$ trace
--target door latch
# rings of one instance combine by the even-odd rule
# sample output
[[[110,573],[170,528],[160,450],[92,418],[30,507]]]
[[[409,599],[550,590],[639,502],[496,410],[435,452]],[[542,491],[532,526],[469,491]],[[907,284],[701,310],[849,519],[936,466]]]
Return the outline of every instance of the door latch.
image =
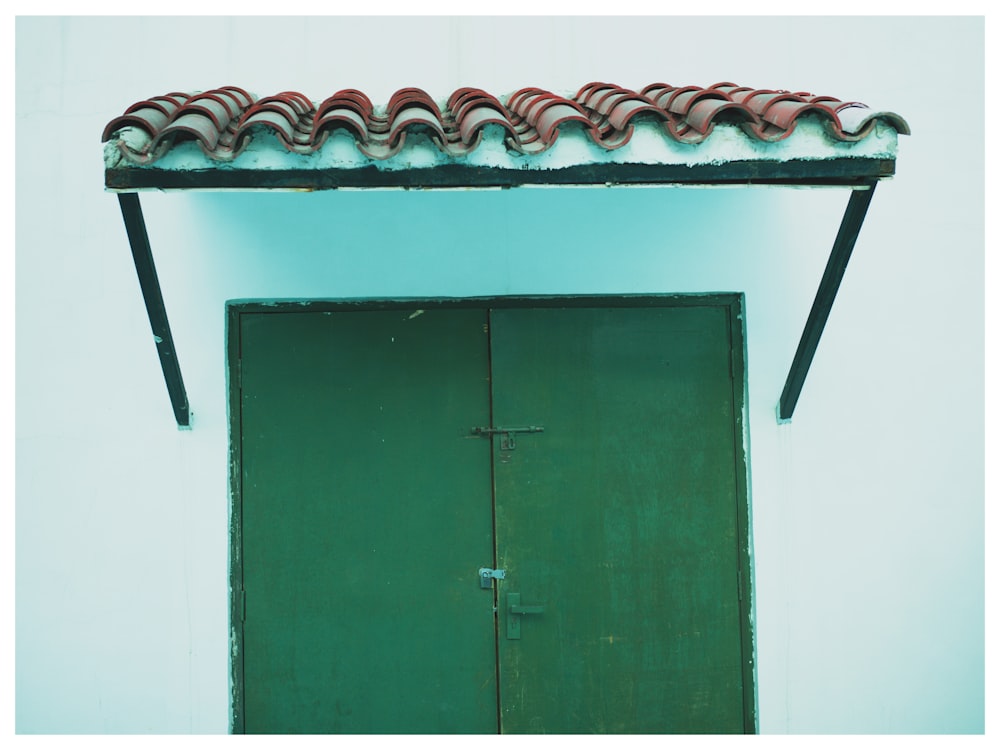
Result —
[[[494,435],[500,435],[500,450],[507,451],[515,450],[516,442],[514,435],[517,433],[540,433],[544,431],[544,428],[540,426],[525,426],[523,427],[477,427],[472,430],[472,434],[491,437]]]
[[[486,589],[492,588],[492,583],[493,579],[505,579],[505,569],[493,569],[484,567],[479,569],[479,578],[481,588]]]
[[[510,640],[517,640],[521,638],[521,616],[532,614],[542,614],[544,611],[544,605],[526,605],[521,603],[521,593],[511,592],[507,594],[507,638]]]

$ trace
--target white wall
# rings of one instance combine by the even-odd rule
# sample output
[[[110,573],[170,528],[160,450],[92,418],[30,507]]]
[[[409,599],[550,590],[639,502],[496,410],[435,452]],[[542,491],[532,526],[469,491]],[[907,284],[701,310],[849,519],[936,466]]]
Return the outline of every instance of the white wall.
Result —
[[[984,131],[984,24],[976,18],[347,19],[53,18],[16,20],[16,730],[22,733],[224,733],[228,725],[228,504],[224,302],[231,298],[691,291],[746,291],[760,724],[762,733],[976,733],[984,731]],[[263,95],[294,88],[317,100],[350,85],[384,103],[395,89],[416,84],[441,99],[463,84],[507,93],[527,84],[568,91],[595,79],[639,88],[652,81],[804,89],[898,111],[914,131],[900,142],[897,177],[878,189],[792,423],[778,427],[773,411],[848,196],[841,190],[522,189],[502,192],[265,194],[143,194],[149,232],[194,414],[194,430],[178,431],[173,421],[116,200],[103,191],[101,130],[131,102],[166,92],[236,84]]]

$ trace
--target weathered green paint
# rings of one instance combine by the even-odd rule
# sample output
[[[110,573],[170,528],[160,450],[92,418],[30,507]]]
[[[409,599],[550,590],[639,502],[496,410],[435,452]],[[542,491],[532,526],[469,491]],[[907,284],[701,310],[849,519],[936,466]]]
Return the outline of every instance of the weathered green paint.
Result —
[[[454,310],[445,315],[418,315],[411,309],[367,313],[243,315],[240,323],[242,374],[242,575],[247,604],[242,643],[245,732],[330,733],[496,732],[493,592],[479,588],[478,567],[492,562],[492,523],[489,488],[489,444],[465,435],[463,425],[489,422],[485,317],[482,310]]]
[[[679,308],[530,309],[494,311],[491,317],[494,417],[499,424],[528,422],[546,427],[543,435],[520,440],[515,453],[495,452],[498,565],[508,571],[500,590],[518,591],[523,601],[544,604],[544,614],[520,618],[520,640],[500,639],[502,731],[507,732],[741,732],[745,729],[741,608],[739,596],[740,536],[734,419],[739,406],[734,400],[730,359],[732,326],[727,305]]]
[[[737,296],[669,297],[444,301],[411,303],[325,303],[232,308],[230,349],[242,395],[233,399],[234,471],[233,590],[246,589],[246,623],[234,622],[234,731],[379,732],[720,732],[755,730],[745,469],[742,445],[743,347]],[[515,450],[501,450],[501,437],[476,436],[475,427],[541,425],[544,432],[518,433]],[[481,588],[477,570],[484,566],[506,570],[491,590]]]

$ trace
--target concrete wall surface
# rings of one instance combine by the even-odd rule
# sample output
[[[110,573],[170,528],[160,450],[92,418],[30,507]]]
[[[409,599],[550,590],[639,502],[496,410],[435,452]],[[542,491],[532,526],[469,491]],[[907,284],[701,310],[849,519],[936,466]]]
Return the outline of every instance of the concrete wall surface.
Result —
[[[984,19],[975,17],[381,18],[51,17],[16,18],[15,715],[17,733],[226,733],[230,712],[228,602],[229,511],[225,304],[230,299],[745,291],[746,295],[759,728],[764,733],[981,733],[985,731],[984,334]],[[292,89],[319,101],[342,87],[360,88],[379,104],[403,86],[420,86],[440,100],[464,84],[503,94],[528,85],[569,92],[595,79],[637,88],[656,81],[704,86],[727,80],[754,87],[814,91],[900,113],[914,133],[900,139],[897,176],[879,186],[791,424],[778,425],[774,409],[848,197],[844,190],[736,189],[516,189],[508,191],[142,194],[146,220],[194,416],[194,429],[180,432],[173,421],[116,198],[103,190],[102,128],[132,102],[167,92],[237,85],[261,95]]]

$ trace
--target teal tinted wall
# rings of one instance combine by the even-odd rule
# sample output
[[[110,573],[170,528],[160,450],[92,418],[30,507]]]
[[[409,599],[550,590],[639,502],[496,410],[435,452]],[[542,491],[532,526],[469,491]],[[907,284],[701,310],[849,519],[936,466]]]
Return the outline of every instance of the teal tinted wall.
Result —
[[[228,468],[224,312],[227,299],[745,291],[746,297],[759,720],[762,733],[980,733],[984,727],[984,434],[983,23],[975,19],[719,19],[104,19],[22,18],[16,22],[16,276],[15,511],[16,730],[25,733],[222,733],[228,731]],[[723,80],[851,98],[903,114],[915,134],[901,139],[896,179],[880,184],[791,425],[777,425],[774,408],[848,196],[842,190],[518,189],[508,191],[143,194],[147,223],[194,415],[194,430],[180,432],[173,423],[116,199],[102,191],[101,129],[130,103],[166,91],[236,84],[261,94],[292,88],[318,99],[349,85],[384,103],[396,88],[417,84],[441,99],[463,84],[506,93],[528,84],[570,91],[594,79],[640,88],[651,81],[707,85]],[[961,117],[944,117],[933,90],[962,105]],[[373,40],[390,63],[371,65]]]

